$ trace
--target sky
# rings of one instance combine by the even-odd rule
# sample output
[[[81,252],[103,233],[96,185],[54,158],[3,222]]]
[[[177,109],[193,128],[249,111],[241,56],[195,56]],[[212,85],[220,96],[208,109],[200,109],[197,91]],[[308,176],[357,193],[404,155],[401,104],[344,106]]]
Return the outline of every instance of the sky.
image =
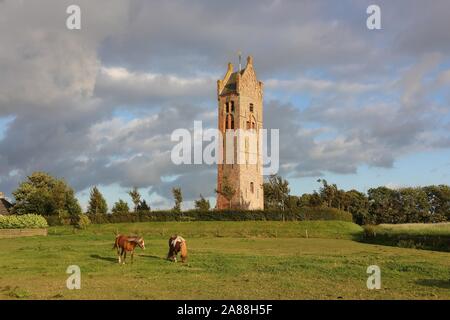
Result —
[[[346,190],[355,189],[364,191],[377,186],[400,187],[450,183],[450,36],[450,1],[435,0],[431,3],[420,0],[372,1],[287,1],[279,0],[227,1],[190,0],[181,1],[105,0],[0,0],[0,188],[9,198],[22,180],[35,171],[45,171],[68,182],[75,190],[83,208],[87,205],[90,189],[96,184],[103,193],[110,207],[120,198],[132,203],[126,191],[136,186],[153,209],[173,207],[171,190],[175,185],[182,188],[186,210],[201,193],[215,204],[216,167],[206,165],[176,165],[171,162],[170,153],[175,144],[170,138],[172,132],[179,128],[193,129],[194,121],[203,121],[204,128],[214,128],[217,123],[216,81],[224,76],[228,62],[238,65],[237,51],[253,56],[257,77],[264,83],[264,128],[280,129],[280,175],[289,180],[292,194],[300,194],[319,189],[318,179],[325,179]],[[75,3],[81,7],[81,30],[66,29],[67,7]],[[366,27],[367,7],[376,3],[381,9],[381,30],[370,30]]]

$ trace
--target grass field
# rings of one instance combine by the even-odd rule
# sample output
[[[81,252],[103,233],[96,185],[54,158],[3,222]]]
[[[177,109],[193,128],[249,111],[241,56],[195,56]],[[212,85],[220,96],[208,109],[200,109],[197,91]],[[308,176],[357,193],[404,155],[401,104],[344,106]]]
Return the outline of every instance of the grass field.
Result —
[[[369,243],[402,247],[450,252],[450,223],[425,224],[418,223],[416,224],[399,224],[395,225],[391,224],[382,224],[375,226],[369,226],[365,227],[365,232],[364,241]]]
[[[161,222],[126,224],[92,225],[87,230],[74,232],[70,227],[51,227],[47,237],[36,237],[12,239],[0,239],[0,270],[0,299],[252,299],[450,299],[450,253],[383,246],[356,242],[362,233],[362,228],[352,223],[331,221],[277,222],[247,222]],[[115,230],[125,233],[139,233],[145,237],[147,250],[138,249],[134,264],[119,265],[112,247]],[[187,238],[190,257],[188,264],[172,263],[165,260],[168,236],[177,232]],[[80,266],[82,274],[81,290],[67,290],[66,285],[66,267],[74,264]],[[368,290],[366,286],[367,277],[366,270],[369,265],[378,265],[381,269],[381,290]]]
[[[426,224],[422,223],[398,224],[397,225],[391,224],[381,224],[375,227],[378,233],[402,234],[417,235],[439,235],[446,236],[450,235],[450,225],[449,221],[444,223]]]

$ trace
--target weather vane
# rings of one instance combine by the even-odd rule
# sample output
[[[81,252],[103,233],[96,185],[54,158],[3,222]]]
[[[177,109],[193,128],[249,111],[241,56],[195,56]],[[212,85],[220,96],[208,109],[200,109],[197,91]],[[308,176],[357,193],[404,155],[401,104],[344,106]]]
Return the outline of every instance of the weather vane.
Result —
[[[241,63],[242,53],[239,49],[238,53],[239,61],[239,71],[241,71]]]

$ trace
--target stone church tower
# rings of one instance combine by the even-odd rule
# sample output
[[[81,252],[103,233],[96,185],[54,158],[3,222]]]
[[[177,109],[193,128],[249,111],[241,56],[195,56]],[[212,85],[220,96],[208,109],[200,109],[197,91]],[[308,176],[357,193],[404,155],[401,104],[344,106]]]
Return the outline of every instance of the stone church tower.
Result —
[[[262,135],[259,134],[263,127],[263,83],[257,80],[253,65],[253,60],[250,55],[247,59],[247,64],[244,69],[233,72],[233,65],[229,62],[227,71],[223,79],[217,81],[218,109],[218,127],[223,136],[223,144],[219,148],[219,158],[224,160],[218,164],[217,198],[216,209],[238,208],[255,210],[264,208],[262,157]],[[224,190],[235,190],[230,203],[222,189],[226,185],[230,186]],[[227,132],[238,136],[227,140]],[[247,137],[250,133],[253,137]]]

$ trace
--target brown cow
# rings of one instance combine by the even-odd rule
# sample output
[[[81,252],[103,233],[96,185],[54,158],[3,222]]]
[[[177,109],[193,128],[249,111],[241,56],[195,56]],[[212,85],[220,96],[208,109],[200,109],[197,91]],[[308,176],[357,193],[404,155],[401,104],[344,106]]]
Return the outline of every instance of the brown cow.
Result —
[[[168,254],[167,259],[176,262],[177,260],[177,255],[181,250],[181,259],[183,263],[187,261],[187,248],[186,241],[182,237],[177,235],[173,235],[169,240],[169,250]]]
[[[133,263],[134,251],[135,247],[138,246],[142,249],[145,250],[145,246],[144,239],[141,237],[133,236],[135,237],[130,237],[123,235],[118,234],[116,237],[113,249],[117,249],[118,259],[119,264],[121,263],[125,264],[126,254],[127,252],[131,252],[131,263]]]

